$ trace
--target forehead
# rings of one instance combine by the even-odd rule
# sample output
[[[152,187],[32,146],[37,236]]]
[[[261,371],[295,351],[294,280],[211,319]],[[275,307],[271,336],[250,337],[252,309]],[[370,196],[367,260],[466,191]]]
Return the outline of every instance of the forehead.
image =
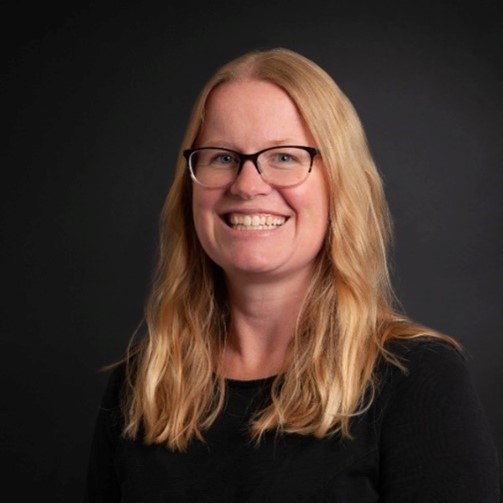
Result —
[[[263,113],[267,108],[276,109],[282,108],[286,111],[298,113],[297,107],[289,95],[284,89],[272,82],[264,80],[252,79],[240,79],[240,80],[224,82],[216,87],[210,92],[206,105],[206,112],[213,112],[223,109],[227,109],[246,110],[254,115],[253,111],[259,111]]]
[[[206,103],[204,119],[199,137],[204,140],[222,137],[231,141],[237,137],[241,140],[246,136],[250,141],[258,140],[281,143],[287,141],[312,142],[311,136],[294,102],[284,89],[269,81],[250,79],[222,83],[212,90]]]

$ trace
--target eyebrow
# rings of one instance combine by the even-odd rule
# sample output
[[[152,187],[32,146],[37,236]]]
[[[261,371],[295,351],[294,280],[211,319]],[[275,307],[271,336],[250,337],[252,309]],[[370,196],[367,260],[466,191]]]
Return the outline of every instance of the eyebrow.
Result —
[[[201,148],[204,147],[219,147],[243,153],[241,150],[236,147],[232,146],[226,141],[217,140],[209,142],[207,141],[203,144],[198,146]],[[267,148],[276,146],[280,147],[283,145],[298,145],[306,143],[303,139],[303,141],[290,139],[282,139],[280,140],[276,140],[269,142],[267,142],[268,146],[265,146],[259,149],[260,150]]]

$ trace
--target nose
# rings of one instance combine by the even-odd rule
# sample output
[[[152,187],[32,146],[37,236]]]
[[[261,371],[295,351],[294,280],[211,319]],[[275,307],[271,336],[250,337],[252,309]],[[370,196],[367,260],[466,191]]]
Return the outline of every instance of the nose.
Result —
[[[243,164],[240,172],[230,188],[231,193],[245,199],[252,199],[259,195],[265,195],[271,192],[272,188],[268,183],[264,181],[257,168],[251,160],[246,160]]]

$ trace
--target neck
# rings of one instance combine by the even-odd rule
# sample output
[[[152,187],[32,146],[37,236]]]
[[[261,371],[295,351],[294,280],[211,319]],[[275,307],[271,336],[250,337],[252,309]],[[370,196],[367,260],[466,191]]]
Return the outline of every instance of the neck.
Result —
[[[226,377],[243,380],[256,379],[281,373],[289,345],[294,334],[296,324],[309,283],[309,276],[301,278],[290,277],[281,281],[266,282],[250,278],[227,278],[231,315],[231,323],[223,358],[223,370]]]

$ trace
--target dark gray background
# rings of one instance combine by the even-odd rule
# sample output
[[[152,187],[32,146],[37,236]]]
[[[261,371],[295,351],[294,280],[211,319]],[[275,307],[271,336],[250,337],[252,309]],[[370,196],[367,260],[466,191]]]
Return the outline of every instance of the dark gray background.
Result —
[[[1,276],[2,280],[1,417],[2,477],[16,489],[16,500],[79,501],[94,420],[106,379],[97,369],[119,357],[141,316],[155,250],[157,222],[190,108],[198,90],[217,67],[250,48],[284,46],[300,52],[326,68],[353,102],[366,129],[373,154],[382,173],[395,222],[394,274],[397,291],[409,316],[459,338],[471,355],[470,366],[501,454],[503,446],[501,304],[503,286],[501,225],[502,209],[502,22],[498,2],[486,0],[467,2],[263,2],[245,0],[225,3],[211,2],[202,7],[183,1],[172,7],[146,3],[136,8],[117,1],[115,9],[105,2],[73,2],[55,7],[45,2],[6,8],[2,14],[2,118],[7,126],[2,138]]]

